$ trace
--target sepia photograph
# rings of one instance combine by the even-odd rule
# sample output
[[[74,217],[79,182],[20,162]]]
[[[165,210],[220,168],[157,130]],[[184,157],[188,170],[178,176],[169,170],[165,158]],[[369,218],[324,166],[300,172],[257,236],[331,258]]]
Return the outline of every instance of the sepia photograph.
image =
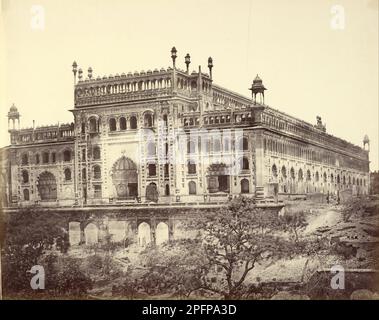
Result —
[[[140,301],[140,316],[164,315],[171,318],[183,313],[190,315],[238,315],[238,305],[226,301],[259,300],[379,300],[379,39],[379,0],[205,0],[65,0],[0,0],[0,300],[107,300]],[[174,305],[175,301],[193,301],[180,310]],[[173,303],[157,305],[157,300]]]

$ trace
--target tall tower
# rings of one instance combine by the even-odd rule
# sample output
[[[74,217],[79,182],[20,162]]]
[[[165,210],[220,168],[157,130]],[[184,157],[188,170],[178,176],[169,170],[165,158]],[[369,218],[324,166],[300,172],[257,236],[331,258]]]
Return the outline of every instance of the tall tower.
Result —
[[[10,133],[11,139],[11,144],[15,144],[17,140],[17,135],[20,128],[20,115],[15,105],[13,103],[8,113],[8,132]],[[16,124],[16,120],[17,122],[17,127]],[[12,123],[11,125],[11,121],[12,119]]]
[[[260,97],[260,104],[264,104],[264,91],[267,90],[264,86],[261,78],[257,75],[255,79],[254,78],[252,86],[249,90],[253,91],[252,92],[253,103],[256,104],[257,100],[256,99],[258,93]]]

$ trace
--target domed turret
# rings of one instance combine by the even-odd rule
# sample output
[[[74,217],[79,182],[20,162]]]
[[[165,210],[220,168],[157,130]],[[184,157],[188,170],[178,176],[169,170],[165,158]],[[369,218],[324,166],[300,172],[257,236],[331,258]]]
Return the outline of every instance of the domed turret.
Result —
[[[257,75],[255,79],[254,78],[253,83],[250,89],[252,92],[253,103],[256,104],[256,98],[257,94],[260,94],[261,99],[260,103],[263,104],[264,104],[264,91],[267,90],[263,84],[263,82],[261,78]]]
[[[20,115],[16,106],[14,105],[16,104],[12,104],[8,113],[8,129],[9,131],[14,130],[16,130],[16,125],[15,121],[17,120],[17,127],[19,130],[19,121]],[[10,122],[12,119],[12,127],[10,126]]]
[[[18,111],[18,110],[16,106],[14,105],[16,104],[12,104],[11,109],[10,107],[10,112],[13,113],[19,112]]]

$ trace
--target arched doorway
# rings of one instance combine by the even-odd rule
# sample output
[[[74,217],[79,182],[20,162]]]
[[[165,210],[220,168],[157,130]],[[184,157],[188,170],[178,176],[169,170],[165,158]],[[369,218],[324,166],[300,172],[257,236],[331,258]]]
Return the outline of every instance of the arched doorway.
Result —
[[[135,163],[130,159],[124,156],[123,156],[113,165],[112,172],[112,178],[113,184],[116,189],[117,198],[120,199],[134,198],[134,197],[138,196],[138,180],[137,167]]]
[[[98,228],[94,223],[90,223],[85,227],[84,231],[85,237],[85,241],[87,245],[89,244],[93,244],[98,243]]]
[[[48,172],[44,172],[42,173],[41,173],[38,179],[38,190],[42,201],[56,201],[57,199],[57,188],[55,176],[52,173]]]
[[[147,186],[146,191],[146,200],[148,201],[157,202],[158,200],[158,192],[157,187],[155,183],[151,183]]]
[[[159,245],[169,240],[169,229],[167,223],[163,222],[159,222],[156,228],[156,244]]]
[[[242,179],[240,183],[241,185],[241,193],[244,194],[248,194],[250,192],[249,189],[249,180],[245,179]]]
[[[151,231],[149,223],[143,222],[139,224],[138,229],[138,241],[139,245],[143,247],[150,243],[151,241]]]
[[[71,246],[80,244],[81,236],[80,222],[76,222],[72,221],[73,222],[69,222],[69,242]]]

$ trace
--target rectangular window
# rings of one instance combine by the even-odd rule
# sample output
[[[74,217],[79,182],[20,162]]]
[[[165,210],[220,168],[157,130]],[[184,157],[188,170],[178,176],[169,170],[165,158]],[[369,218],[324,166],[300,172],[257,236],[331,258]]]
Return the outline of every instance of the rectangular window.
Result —
[[[102,198],[102,186],[100,185],[95,185],[94,188],[94,198],[97,199]]]

